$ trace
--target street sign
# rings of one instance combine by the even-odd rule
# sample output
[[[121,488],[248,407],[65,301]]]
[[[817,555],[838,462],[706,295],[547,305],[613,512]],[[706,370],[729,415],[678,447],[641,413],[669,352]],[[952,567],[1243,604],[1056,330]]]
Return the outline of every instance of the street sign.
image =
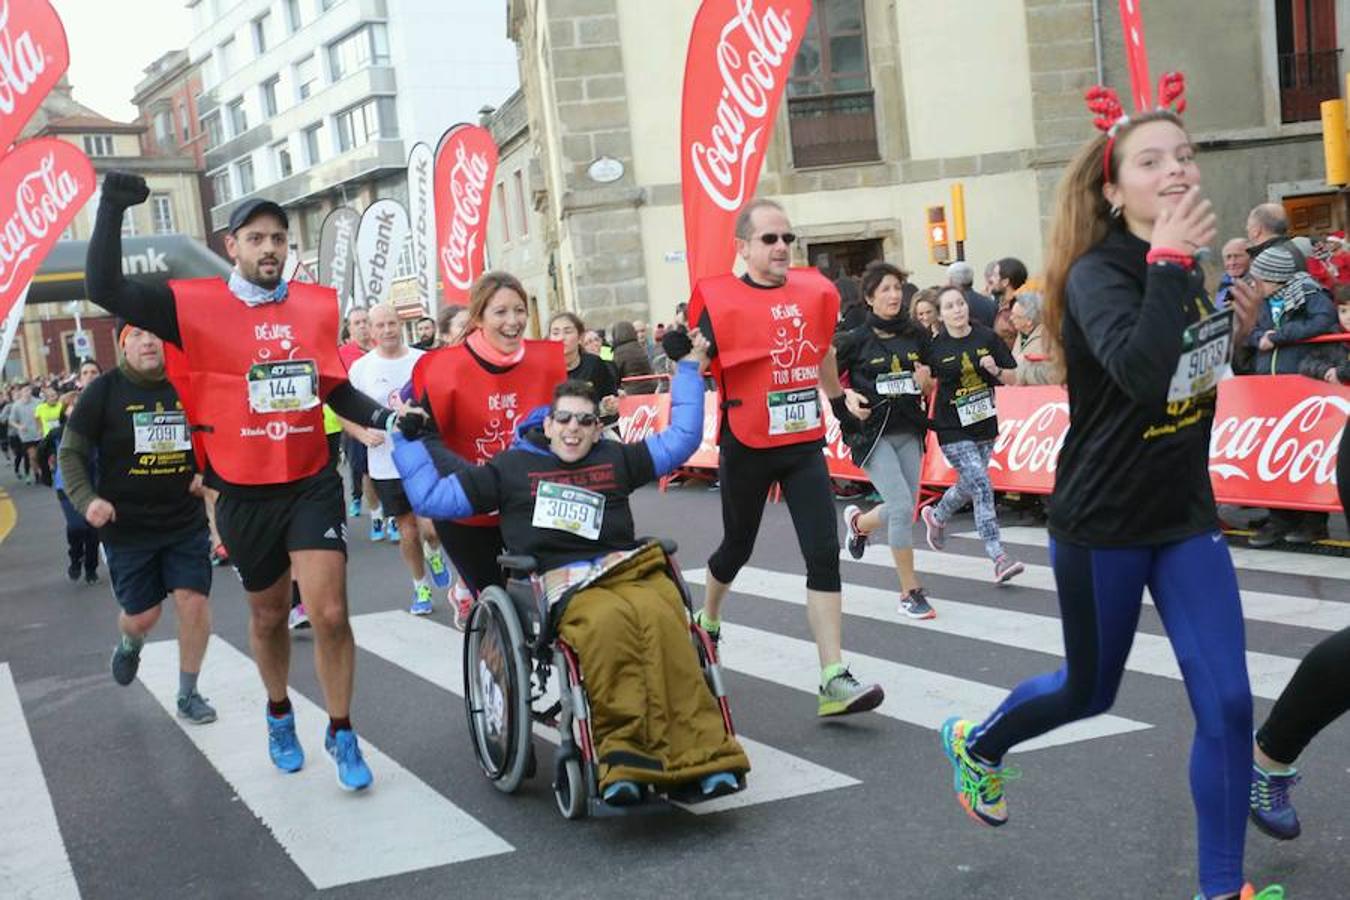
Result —
[[[74,333],[73,340],[73,347],[75,355],[79,360],[91,359],[93,355],[92,343],[89,333],[81,330]]]

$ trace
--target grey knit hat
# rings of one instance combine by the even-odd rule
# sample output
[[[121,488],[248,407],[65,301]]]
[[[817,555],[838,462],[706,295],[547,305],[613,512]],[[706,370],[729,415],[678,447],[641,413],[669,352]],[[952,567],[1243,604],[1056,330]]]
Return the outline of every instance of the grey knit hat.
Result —
[[[1285,284],[1300,270],[1293,254],[1289,249],[1281,245],[1276,245],[1263,250],[1253,261],[1250,268],[1250,274],[1257,279],[1278,284]]]

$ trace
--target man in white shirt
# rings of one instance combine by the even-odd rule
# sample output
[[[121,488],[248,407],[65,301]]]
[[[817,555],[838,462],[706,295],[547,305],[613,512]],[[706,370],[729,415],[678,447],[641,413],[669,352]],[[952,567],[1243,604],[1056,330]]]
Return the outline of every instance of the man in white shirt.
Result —
[[[418,526],[392,458],[392,448],[382,432],[364,428],[356,436],[368,449],[368,471],[387,521],[384,528],[396,531],[402,556],[413,578],[414,594],[410,612],[415,615],[428,615],[433,611],[432,592]],[[370,328],[375,340],[374,348],[351,365],[348,379],[356,389],[380,403],[402,407],[399,392],[410,379],[416,361],[423,355],[422,351],[405,346],[401,323],[392,305],[378,305],[369,310]]]

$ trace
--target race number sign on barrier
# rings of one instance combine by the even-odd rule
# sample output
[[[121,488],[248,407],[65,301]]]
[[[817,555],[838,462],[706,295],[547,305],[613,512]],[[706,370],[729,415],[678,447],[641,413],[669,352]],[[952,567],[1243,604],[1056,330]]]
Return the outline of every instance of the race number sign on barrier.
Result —
[[[1221,384],[1210,444],[1210,475],[1217,501],[1232,505],[1326,511],[1340,510],[1335,477],[1339,437],[1350,411],[1350,389],[1296,375],[1232,377]],[[990,465],[991,482],[997,491],[1048,494],[1053,488],[1055,467],[1069,422],[1067,393],[1059,386],[999,387],[996,392],[999,433]],[[625,396],[620,399],[620,431],[625,441],[635,442],[667,426],[670,394]],[[866,475],[853,464],[828,405],[823,403],[827,424],[825,455],[832,478],[866,480]],[[686,464],[687,468],[716,469],[718,461],[716,441],[718,394],[709,392],[705,397],[703,443]],[[935,435],[930,432],[921,475],[922,486],[938,488],[955,483],[956,477],[939,450]]]

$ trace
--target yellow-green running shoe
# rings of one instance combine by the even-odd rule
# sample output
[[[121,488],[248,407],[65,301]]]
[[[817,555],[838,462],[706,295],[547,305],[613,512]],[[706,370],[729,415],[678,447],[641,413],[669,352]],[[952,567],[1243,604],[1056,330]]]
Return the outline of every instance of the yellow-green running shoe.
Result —
[[[1002,767],[990,767],[973,758],[966,749],[967,736],[976,723],[958,718],[950,718],[941,727],[941,737],[943,749],[953,768],[954,776],[954,788],[962,808],[975,820],[991,827],[1002,826],[1009,819],[1002,781],[1019,777],[1017,771],[1004,771]]]
[[[828,717],[859,713],[875,709],[884,701],[884,691],[879,684],[864,685],[857,680],[847,668],[843,668],[821,687],[818,696],[818,717]]]

